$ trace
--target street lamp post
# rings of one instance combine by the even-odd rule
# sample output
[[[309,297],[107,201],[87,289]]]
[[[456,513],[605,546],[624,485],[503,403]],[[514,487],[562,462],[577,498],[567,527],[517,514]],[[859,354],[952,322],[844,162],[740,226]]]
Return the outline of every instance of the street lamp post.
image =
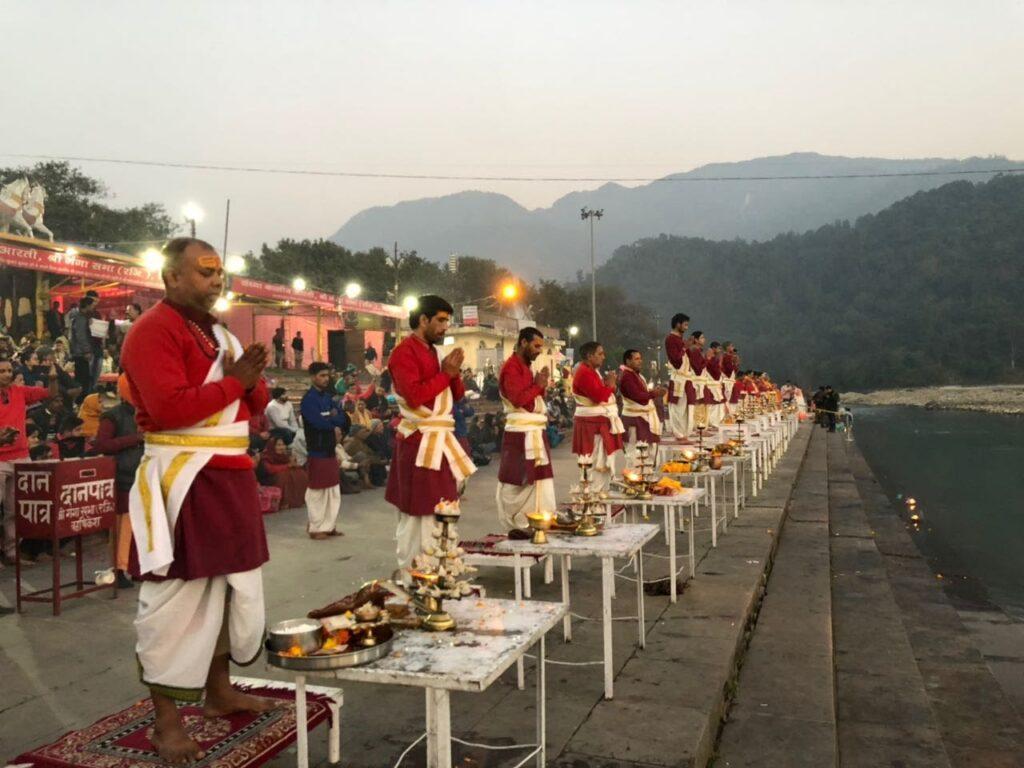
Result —
[[[596,284],[596,273],[594,243],[594,219],[600,219],[603,215],[603,209],[594,210],[584,207],[581,210],[581,219],[585,220],[589,219],[590,227],[590,253],[591,275],[592,335],[593,340],[597,340]]]
[[[182,209],[182,214],[190,226],[191,237],[196,238],[196,223],[202,221],[205,215],[202,209],[194,202],[187,202]]]

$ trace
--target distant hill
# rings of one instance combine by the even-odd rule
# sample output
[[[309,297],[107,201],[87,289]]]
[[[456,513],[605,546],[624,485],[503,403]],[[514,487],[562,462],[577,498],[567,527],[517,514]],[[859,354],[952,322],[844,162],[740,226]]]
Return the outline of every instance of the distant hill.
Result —
[[[667,332],[668,318],[680,310],[692,316],[691,329],[705,330],[711,339],[735,341],[748,367],[763,368],[807,386],[829,383],[844,389],[1024,381],[1024,321],[1020,309],[1024,281],[1024,175],[1002,175],[986,183],[956,182],[916,194],[856,221],[831,224],[799,234],[786,234],[758,243],[663,236],[643,239],[619,249],[598,272],[598,282],[619,286],[632,301],[647,305]]]
[[[605,217],[596,225],[598,262],[603,263],[618,245],[661,234],[721,239],[764,240],[786,232],[801,232],[837,221],[876,212],[909,195],[955,180],[955,176],[767,181],[753,179],[758,176],[808,176],[838,174],[898,173],[911,171],[950,172],[972,169],[1004,169],[1018,165],[1001,157],[958,160],[938,158],[901,160],[826,156],[814,153],[796,153],[788,155],[709,165],[659,181],[635,188],[608,183],[595,190],[569,193],[547,208],[529,211],[505,195],[487,192],[467,191],[443,197],[408,201],[391,206],[370,208],[353,216],[330,239],[352,250],[364,250],[398,241],[403,248],[417,250],[422,257],[441,262],[452,252],[490,258],[523,275],[566,278],[588,268],[588,240],[578,212],[582,206],[605,209]],[[703,177],[740,177],[741,181],[697,181]],[[972,181],[987,180],[987,176],[971,176]]]

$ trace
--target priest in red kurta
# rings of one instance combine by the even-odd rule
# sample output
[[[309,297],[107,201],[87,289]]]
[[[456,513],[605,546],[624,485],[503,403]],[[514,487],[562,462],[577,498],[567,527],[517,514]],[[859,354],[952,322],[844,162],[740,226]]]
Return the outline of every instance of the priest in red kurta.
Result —
[[[734,393],[739,365],[739,359],[735,347],[732,343],[727,341],[723,345],[725,351],[722,358],[722,363],[723,385],[725,398],[727,405],[735,403]],[[731,409],[727,407],[727,412],[731,412]]]
[[[534,374],[530,366],[543,352],[544,338],[538,328],[526,327],[520,330],[514,354],[502,366],[499,377],[499,391],[506,413],[506,424],[502,441],[496,500],[499,520],[507,531],[528,529],[527,513],[534,511],[555,511],[556,505],[550,450],[546,433],[547,416],[544,398],[550,373],[546,367]]]
[[[705,356],[705,376],[709,379],[705,385],[705,395],[704,402],[708,409],[708,425],[712,428],[717,428],[721,422],[724,415],[723,405],[725,401],[723,388],[721,364],[721,346],[719,342],[712,342]]]
[[[604,348],[595,340],[580,345],[581,362],[573,377],[573,393],[577,406],[574,414],[573,453],[588,459],[592,468],[591,477],[593,490],[597,492],[607,491],[616,472],[616,458],[622,452],[624,427],[619,416],[615,398],[616,388],[616,375],[611,371],[602,377],[599,372],[605,361]]]
[[[453,312],[451,305],[439,296],[428,295],[420,298],[417,307],[410,312],[411,334],[395,347],[388,364],[402,417],[398,428],[385,499],[399,510],[396,531],[398,565],[400,569],[408,569],[415,557],[431,544],[434,508],[441,499],[453,501],[459,498],[459,484],[475,471],[475,467],[454,434],[453,404],[464,396],[464,386],[460,375],[464,354],[458,346],[441,360],[436,345],[443,341]]]
[[[661,387],[649,388],[646,380],[641,373],[643,365],[643,356],[638,350],[630,349],[623,354],[623,364],[620,369],[619,390],[623,402],[622,421],[626,431],[626,457],[631,458],[635,452],[635,446],[638,441],[653,444],[660,442],[662,430],[662,424],[657,409],[657,402],[666,395],[666,390]]]
[[[707,413],[705,401],[706,362],[703,348],[705,341],[703,333],[699,330],[691,333],[690,343],[687,348],[687,359],[690,370],[690,374],[687,378],[685,389],[688,418],[688,426],[691,433],[700,425],[707,426]]]
[[[689,433],[687,403],[684,390],[689,370],[685,334],[689,324],[689,316],[679,312],[671,319],[671,330],[664,342],[670,377],[668,393],[668,425],[674,438],[684,439]]]
[[[245,348],[209,314],[224,285],[221,259],[209,244],[192,238],[175,238],[163,248],[166,298],[134,322],[123,347],[121,359],[146,445],[130,498],[134,540],[131,557],[133,575],[142,579],[136,623],[138,637],[136,652],[143,682],[149,686],[156,714],[151,740],[164,760],[181,764],[201,758],[201,749],[183,728],[174,700],[198,701],[205,689],[204,713],[211,717],[272,708],[272,703],[234,690],[229,681],[229,659],[248,664],[261,654],[265,620],[260,566],[269,559],[252,462],[248,455],[248,420],[269,402],[262,372],[267,362],[267,349],[258,344]]]

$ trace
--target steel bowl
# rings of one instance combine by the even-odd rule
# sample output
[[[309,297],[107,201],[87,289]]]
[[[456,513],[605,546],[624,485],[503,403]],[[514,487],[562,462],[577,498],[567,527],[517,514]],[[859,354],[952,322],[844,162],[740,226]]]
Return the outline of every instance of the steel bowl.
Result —
[[[275,652],[282,653],[298,645],[303,654],[309,654],[321,648],[323,635],[322,626],[318,620],[305,618],[285,620],[272,625],[268,628],[267,639],[267,648]]]
[[[386,639],[383,634],[375,645],[333,654],[296,657],[285,656],[268,649],[267,654],[267,662],[273,666],[294,671],[305,671],[309,672],[326,671],[362,665],[373,662],[390,654],[394,640],[393,635],[387,634]]]

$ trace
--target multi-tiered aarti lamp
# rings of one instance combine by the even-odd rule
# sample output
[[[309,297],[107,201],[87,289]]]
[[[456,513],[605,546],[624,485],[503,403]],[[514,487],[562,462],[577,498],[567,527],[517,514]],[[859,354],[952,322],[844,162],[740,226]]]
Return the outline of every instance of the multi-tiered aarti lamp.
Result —
[[[432,533],[432,543],[424,548],[423,552],[414,558],[411,574],[414,583],[413,592],[424,616],[423,628],[433,631],[445,631],[455,629],[455,620],[443,609],[443,600],[460,599],[473,593],[473,586],[467,576],[476,572],[475,568],[467,566],[461,558],[466,552],[460,547],[456,525],[461,515],[459,501],[440,500],[434,511],[435,524]]]
[[[636,456],[633,469],[628,469],[623,472],[623,492],[632,499],[639,499],[644,502],[655,497],[650,491],[657,482],[657,476],[654,471],[654,455],[651,451],[651,444],[642,440],[636,443]],[[647,515],[644,511],[644,519],[647,519]]]
[[[603,494],[596,491],[591,487],[590,473],[593,468],[593,459],[589,456],[581,456],[577,459],[581,475],[579,484],[574,486],[570,490],[572,501],[570,507],[573,522],[575,526],[574,534],[580,536],[596,536],[601,532],[597,524],[596,517],[603,515],[606,498],[602,498]],[[603,509],[599,512],[595,509],[599,507]]]

